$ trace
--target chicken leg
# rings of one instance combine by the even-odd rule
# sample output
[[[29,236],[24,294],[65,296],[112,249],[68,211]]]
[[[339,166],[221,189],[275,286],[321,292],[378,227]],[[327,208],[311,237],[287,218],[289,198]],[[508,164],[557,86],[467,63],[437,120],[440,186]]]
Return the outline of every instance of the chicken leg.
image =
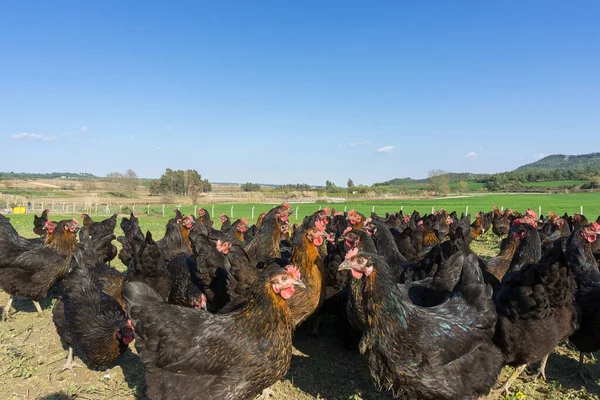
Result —
[[[13,296],[11,295],[9,298],[8,302],[4,309],[3,308],[2,317],[2,321],[5,322],[9,319],[13,317],[10,316],[10,311],[12,304],[13,300]]]
[[[275,392],[269,388],[265,388],[267,389],[264,389],[261,395],[257,397],[257,399],[255,400],[267,400],[275,396]]]
[[[43,312],[41,307],[38,301],[34,300],[33,301],[33,302],[36,308],[39,317],[43,316]]]
[[[73,375],[76,376],[76,375],[73,369],[75,367],[80,367],[80,365],[76,364],[73,360],[73,351],[72,347],[69,346],[69,352],[67,360],[61,371],[62,372],[66,370],[70,370]]]
[[[520,367],[516,368],[512,375],[509,378],[503,388],[504,393],[507,395],[509,394],[509,389],[512,384],[525,369],[527,365],[521,365]]]
[[[548,357],[549,359],[549,354],[542,359],[539,370],[533,378],[533,380],[535,380],[541,375],[544,381],[548,381],[547,380],[545,372],[545,368],[547,363]]]

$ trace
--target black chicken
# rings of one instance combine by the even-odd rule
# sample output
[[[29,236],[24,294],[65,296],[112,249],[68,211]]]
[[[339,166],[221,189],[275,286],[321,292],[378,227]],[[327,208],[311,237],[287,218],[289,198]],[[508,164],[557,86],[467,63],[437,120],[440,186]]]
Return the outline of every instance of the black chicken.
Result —
[[[595,242],[600,231],[600,227],[594,226],[576,228],[568,239],[566,251],[569,270],[577,282],[576,302],[581,310],[581,318],[580,327],[569,339],[580,352],[580,375],[583,362],[583,352],[597,352],[600,348],[600,271],[591,251],[591,243]]]
[[[293,297],[295,286],[303,286],[298,270],[291,266],[284,269],[275,264],[267,268],[253,287],[253,295],[240,310],[224,315],[214,315],[207,312],[164,303],[159,295],[143,283],[128,283],[125,287],[125,296],[130,316],[135,328],[136,348],[146,368],[147,395],[151,400],[170,399],[190,400],[200,398],[230,400],[245,400],[253,398],[283,377],[289,368],[292,354],[292,322],[289,308],[286,300]]]
[[[81,245],[74,254],[72,269],[62,282],[62,296],[55,304],[53,310],[53,320],[64,347],[68,347],[69,354],[63,370],[67,369],[74,373],[73,352],[81,358],[90,369],[101,369],[110,365],[126,350],[128,345],[133,339],[133,328],[125,311],[119,301],[104,290],[104,285],[108,282],[95,279],[89,267],[85,252],[90,250]]]
[[[19,236],[8,220],[0,213],[0,253],[2,257],[0,261],[0,287],[11,296],[2,314],[2,319],[7,321],[14,296],[19,296],[32,299],[39,315],[43,315],[39,300],[47,295],[48,290],[66,275],[71,265],[71,258],[77,245],[75,234],[79,226],[77,220],[64,220],[59,222],[47,221],[45,226],[47,235],[43,242],[39,239],[25,239]]]
[[[355,280],[364,280],[363,299],[365,321],[360,347],[361,353],[365,354],[373,378],[377,387],[391,389],[395,395],[403,395],[412,399],[474,399],[487,394],[497,378],[504,363],[503,354],[491,343],[496,321],[496,312],[491,296],[493,291],[484,284],[477,258],[473,255],[456,254],[448,261],[464,263],[456,294],[438,306],[427,308],[413,305],[406,290],[395,283],[390,268],[380,255],[354,252],[349,253],[339,269],[350,269]]]
[[[42,237],[45,233],[44,227],[48,219],[48,215],[50,211],[49,209],[44,209],[40,217],[36,215],[34,215],[34,219],[33,223],[34,225],[33,232],[37,235]]]
[[[505,276],[500,289],[494,300],[499,316],[494,341],[505,355],[507,364],[517,368],[505,384],[503,389],[507,393],[512,383],[529,364],[542,361],[539,374],[545,379],[545,366],[549,355],[558,344],[570,336],[578,328],[578,309],[574,302],[576,286],[574,279],[567,275],[567,269],[557,264],[532,264],[525,265],[520,271],[513,272]]]

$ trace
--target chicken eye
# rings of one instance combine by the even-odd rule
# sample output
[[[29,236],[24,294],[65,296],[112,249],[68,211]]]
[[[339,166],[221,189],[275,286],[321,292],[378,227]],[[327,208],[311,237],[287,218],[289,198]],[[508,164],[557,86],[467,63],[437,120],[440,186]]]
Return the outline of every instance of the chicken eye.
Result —
[[[287,281],[288,278],[285,274],[283,277],[282,275],[281,281],[283,282]]]
[[[358,264],[363,264],[364,260],[361,258],[360,258],[357,260]]]

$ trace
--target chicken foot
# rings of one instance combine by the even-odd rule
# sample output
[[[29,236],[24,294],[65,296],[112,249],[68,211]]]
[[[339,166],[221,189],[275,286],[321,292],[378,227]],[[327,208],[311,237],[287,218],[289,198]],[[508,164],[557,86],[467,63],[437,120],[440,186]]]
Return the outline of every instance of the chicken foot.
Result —
[[[66,370],[70,370],[73,375],[76,376],[76,375],[73,369],[75,367],[81,367],[80,365],[76,364],[73,360],[73,348],[69,346],[69,352],[67,360],[60,372],[62,372]]]
[[[267,400],[275,396],[275,392],[269,388],[267,388],[263,390],[261,395],[256,398],[256,400]]]
[[[512,384],[525,369],[527,365],[521,365],[520,367],[516,368],[512,375],[509,377],[502,390],[502,392],[503,392],[507,395],[509,394],[509,390]]]
[[[542,360],[538,371],[534,377],[533,376],[533,380],[535,380],[541,375],[543,380],[547,382],[547,378],[545,372],[546,365],[550,354],[547,354]]]
[[[41,307],[38,301],[34,300],[33,301],[34,305],[38,313],[39,318],[40,317],[43,316],[43,312]]]
[[[13,318],[10,315],[10,311],[12,304],[13,300],[13,296],[10,296],[7,304],[3,310],[2,315],[2,321],[5,322],[9,319]]]

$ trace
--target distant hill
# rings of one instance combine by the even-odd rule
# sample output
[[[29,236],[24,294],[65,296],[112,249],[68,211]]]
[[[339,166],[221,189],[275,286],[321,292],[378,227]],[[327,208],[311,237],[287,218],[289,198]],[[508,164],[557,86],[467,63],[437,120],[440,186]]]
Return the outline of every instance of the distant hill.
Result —
[[[0,179],[58,179],[62,178],[73,179],[97,179],[99,178],[90,173],[77,173],[63,172],[41,173],[30,173],[0,172]]]
[[[591,154],[575,155],[566,155],[560,154],[550,155],[535,162],[524,165],[513,171],[520,172],[525,172],[533,170],[545,170],[552,169],[567,170],[584,169],[588,167],[595,169],[600,169],[600,153],[589,153]]]
[[[379,183],[375,183],[374,186],[410,186],[423,185],[428,183],[428,179],[413,179],[409,177],[405,178],[399,178],[393,179],[389,181]],[[461,181],[475,181],[486,178],[490,175],[487,174],[460,173],[448,173],[450,183]]]

